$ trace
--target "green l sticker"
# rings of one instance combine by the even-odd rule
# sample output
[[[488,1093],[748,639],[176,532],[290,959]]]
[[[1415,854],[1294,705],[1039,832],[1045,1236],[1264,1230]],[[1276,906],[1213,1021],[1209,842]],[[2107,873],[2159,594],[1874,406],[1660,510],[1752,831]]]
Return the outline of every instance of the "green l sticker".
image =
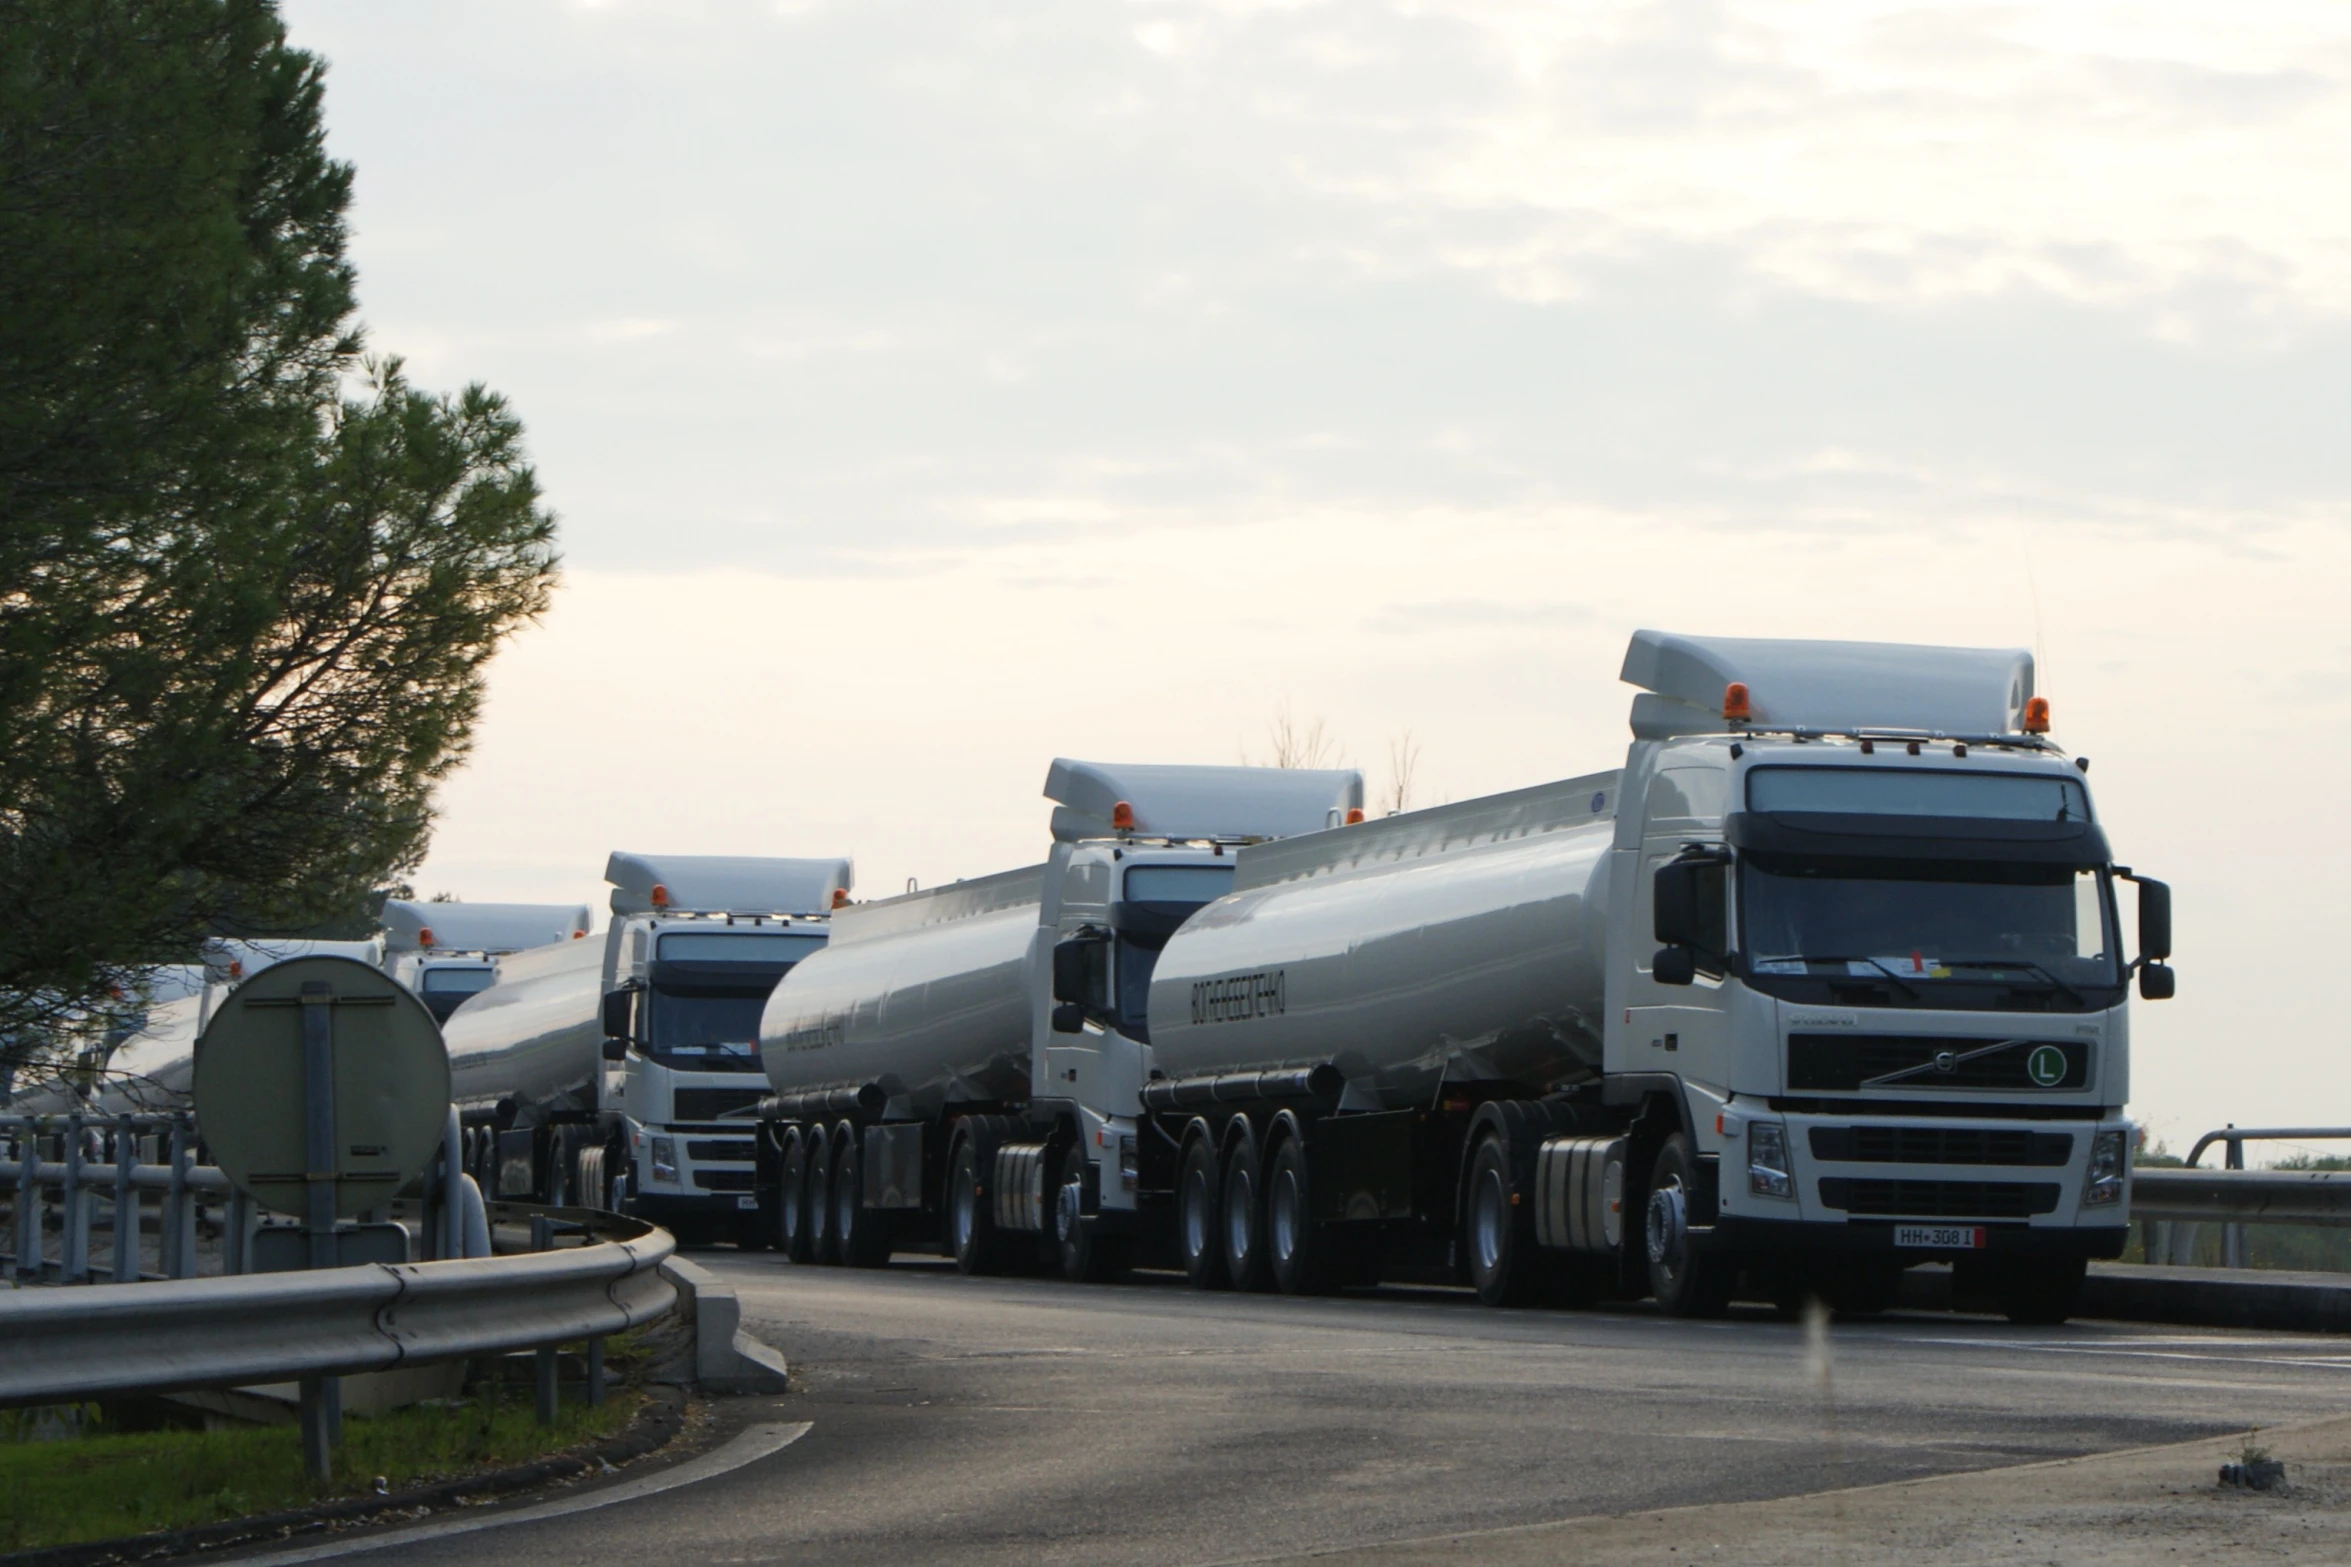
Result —
[[[2059,1086],[2066,1076],[2068,1065],[2063,1051],[2054,1045],[2043,1044],[2033,1048],[2027,1059],[2027,1072],[2034,1084],[2046,1088]]]

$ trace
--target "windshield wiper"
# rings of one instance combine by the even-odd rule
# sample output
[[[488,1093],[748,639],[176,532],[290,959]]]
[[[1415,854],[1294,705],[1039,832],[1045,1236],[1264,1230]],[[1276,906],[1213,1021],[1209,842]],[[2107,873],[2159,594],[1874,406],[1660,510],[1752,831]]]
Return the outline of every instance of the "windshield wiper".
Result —
[[[2019,959],[1945,960],[1947,966],[2004,969],[2021,969],[2036,975],[2078,1007],[2088,1003],[2079,991],[2037,962]]]
[[[1756,963],[1794,961],[1810,964],[1866,964],[1878,970],[1913,1000],[1924,1000],[1923,993],[1878,958],[1865,955],[1836,955],[1792,954],[1780,957],[1756,959]]]

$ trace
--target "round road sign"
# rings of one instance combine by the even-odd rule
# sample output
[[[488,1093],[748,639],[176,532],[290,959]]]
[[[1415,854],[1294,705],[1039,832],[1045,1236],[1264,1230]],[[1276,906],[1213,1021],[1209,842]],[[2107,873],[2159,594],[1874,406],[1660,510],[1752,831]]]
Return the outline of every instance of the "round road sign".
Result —
[[[330,1065],[332,1118],[331,1158],[316,1174],[332,1183],[334,1216],[345,1219],[382,1205],[427,1167],[443,1135],[450,1094],[449,1060],[436,1022],[419,998],[372,966],[344,957],[311,956],[273,964],[224,998],[195,1047],[192,1090],[199,1130],[227,1178],[265,1208],[306,1219],[313,1174],[306,1107],[310,1031],[325,1029],[320,1058]]]
[[[2029,1053],[2026,1064],[2028,1073],[2035,1085],[2046,1088],[2059,1086],[2067,1075],[2068,1064],[2064,1052],[2056,1046],[2044,1044],[2036,1047]]]

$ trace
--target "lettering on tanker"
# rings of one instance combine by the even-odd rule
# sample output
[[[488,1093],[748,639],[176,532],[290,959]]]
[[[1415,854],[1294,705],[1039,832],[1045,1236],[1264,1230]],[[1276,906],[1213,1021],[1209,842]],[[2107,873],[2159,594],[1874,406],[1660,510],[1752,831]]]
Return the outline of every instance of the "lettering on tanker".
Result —
[[[1228,976],[1193,983],[1190,1000],[1191,1022],[1198,1025],[1281,1015],[1286,1011],[1286,970],[1278,969]]]

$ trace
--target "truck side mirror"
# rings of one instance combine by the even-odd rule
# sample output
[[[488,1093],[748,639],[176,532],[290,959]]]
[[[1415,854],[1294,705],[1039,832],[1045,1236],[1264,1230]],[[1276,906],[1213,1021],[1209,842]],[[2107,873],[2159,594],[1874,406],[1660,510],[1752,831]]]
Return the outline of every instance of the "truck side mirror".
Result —
[[[1656,940],[1674,947],[1692,947],[1701,941],[1700,871],[1715,868],[1703,861],[1677,860],[1660,866],[1654,874],[1653,933]]]
[[[1074,1034],[1083,1032],[1084,1013],[1082,1006],[1075,1002],[1063,1002],[1054,1006],[1050,1015],[1050,1027],[1055,1034]]]
[[[1652,977],[1657,983],[1676,986],[1688,986],[1694,982],[1696,967],[1694,955],[1688,946],[1668,946],[1657,952],[1652,959]]]
[[[1052,999],[1060,1003],[1084,1004],[1091,999],[1091,950],[1099,943],[1087,937],[1074,937],[1057,942],[1052,953]]]
[[[627,1056],[628,1042],[625,1037],[609,1036],[603,1040],[601,1048],[602,1059],[607,1062],[614,1063],[624,1062]]]
[[[2141,956],[2150,963],[2159,964],[2170,957],[2172,952],[2171,890],[2167,883],[2138,877],[2138,944]]]
[[[2153,1001],[2173,998],[2176,990],[2176,978],[2174,969],[2160,963],[2150,962],[2140,966],[2138,977],[2139,992],[2142,999]]]
[[[626,1042],[633,1032],[634,991],[627,989],[620,989],[604,994],[602,1006],[602,1031],[608,1039]]]

